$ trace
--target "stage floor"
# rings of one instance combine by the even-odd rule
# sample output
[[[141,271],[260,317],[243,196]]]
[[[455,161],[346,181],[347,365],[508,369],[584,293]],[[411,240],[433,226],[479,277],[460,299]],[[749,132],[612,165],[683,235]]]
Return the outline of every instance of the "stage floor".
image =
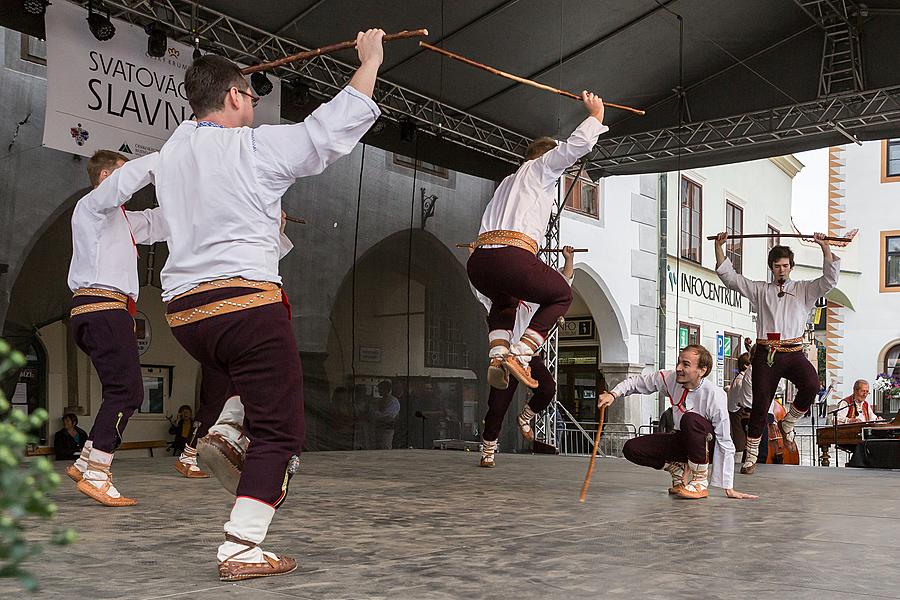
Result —
[[[822,600],[828,598],[900,598],[897,545],[900,535],[900,472],[827,468],[763,466],[757,476],[737,476],[737,489],[762,495],[758,501],[729,500],[716,488],[713,497],[698,501],[675,500],[665,493],[669,476],[616,459],[599,459],[586,504],[576,502],[588,461],[584,458],[499,454],[495,470],[478,468],[478,454],[449,451],[398,450],[307,453],[285,506],[277,513],[264,548],[296,556],[300,567],[291,575],[233,583],[218,581],[214,554],[232,501],[214,480],[185,480],[174,471],[172,458],[122,458],[115,463],[116,484],[141,502],[133,508],[103,508],[80,494],[66,477],[54,497],[60,508],[57,524],[76,526],[80,539],[71,547],[47,547],[40,559],[29,563],[43,585],[40,593],[30,596],[8,580],[0,580],[1,598],[159,598],[213,600],[300,598],[472,599],[575,598],[784,598]],[[51,527],[40,525],[28,530],[32,539],[47,539]]]

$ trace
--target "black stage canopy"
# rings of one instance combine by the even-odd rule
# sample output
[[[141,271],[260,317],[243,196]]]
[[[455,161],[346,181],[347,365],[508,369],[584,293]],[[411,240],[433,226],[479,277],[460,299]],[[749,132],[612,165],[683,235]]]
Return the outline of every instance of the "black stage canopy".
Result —
[[[356,1],[212,0],[201,4],[178,0],[118,0],[106,2],[115,16],[145,23],[150,11],[171,25],[172,35],[189,42],[192,23],[201,31],[202,47],[245,61],[251,56],[264,60],[354,37],[356,30],[377,26],[389,31],[428,27],[429,42],[495,67],[570,91],[591,90],[612,101],[647,109],[646,117],[609,109],[607,121],[611,128],[590,158],[592,175],[652,172],[741,161],[865,139],[879,139],[900,133],[900,1],[870,0],[864,4],[843,0],[476,0]],[[578,102],[505,80],[419,49],[414,40],[389,44],[376,98],[385,110],[384,123],[368,134],[367,143],[485,177],[498,178],[510,171],[527,138],[543,135],[566,136],[585,115]],[[356,53],[347,50],[330,59],[318,59],[277,74],[312,90],[312,101],[284,86],[283,116],[297,120],[344,83]],[[42,37],[43,18],[24,15],[21,0],[1,0],[0,24]],[[418,128],[417,141],[408,141],[412,123]]]

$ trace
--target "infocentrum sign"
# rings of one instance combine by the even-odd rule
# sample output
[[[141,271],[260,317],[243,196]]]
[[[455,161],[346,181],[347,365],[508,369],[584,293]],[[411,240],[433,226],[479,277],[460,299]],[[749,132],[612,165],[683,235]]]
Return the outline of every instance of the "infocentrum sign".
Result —
[[[740,293],[729,289],[719,281],[714,282],[682,271],[680,275],[680,292],[690,294],[703,299],[715,302],[735,308],[742,309],[742,302],[744,298]],[[676,274],[671,265],[667,265],[667,275],[669,291],[674,293],[677,279]]]

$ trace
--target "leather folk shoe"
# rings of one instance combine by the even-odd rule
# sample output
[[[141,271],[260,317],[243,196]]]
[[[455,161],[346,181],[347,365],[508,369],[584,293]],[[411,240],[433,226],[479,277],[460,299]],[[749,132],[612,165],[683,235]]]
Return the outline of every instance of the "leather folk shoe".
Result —
[[[104,480],[99,487],[95,485],[87,479],[82,479],[76,486],[79,491],[103,505],[111,507],[120,507],[131,506],[137,504],[137,500],[119,495],[113,486],[110,480]],[[115,491],[115,494],[110,493]]]
[[[499,390],[504,390],[508,388],[509,384],[509,374],[502,368],[501,364],[503,359],[500,357],[492,357],[487,372],[487,380],[490,386]]]
[[[216,477],[225,489],[235,495],[240,480],[244,462],[245,454],[222,435],[216,432],[211,431],[197,442],[197,450],[198,456],[204,467]]]
[[[672,475],[672,486],[668,490],[669,495],[675,495],[686,483],[685,478],[687,471],[687,464],[682,462],[675,462],[671,463],[667,463],[663,469]]]
[[[537,381],[531,377],[531,367],[523,365],[514,355],[507,355],[502,362],[502,367],[511,375],[523,384],[532,389],[536,389],[539,385]]]
[[[175,469],[186,478],[208,478],[209,474],[199,469],[199,468],[196,464],[192,464],[178,460],[175,464]]]
[[[77,468],[73,463],[66,468],[65,472],[68,477],[77,483],[83,479],[83,475],[82,471]]]
[[[234,560],[223,561],[218,564],[219,577],[221,581],[234,581],[287,574],[293,571],[298,567],[295,559],[283,556],[279,558],[263,553],[264,562],[251,563]]]

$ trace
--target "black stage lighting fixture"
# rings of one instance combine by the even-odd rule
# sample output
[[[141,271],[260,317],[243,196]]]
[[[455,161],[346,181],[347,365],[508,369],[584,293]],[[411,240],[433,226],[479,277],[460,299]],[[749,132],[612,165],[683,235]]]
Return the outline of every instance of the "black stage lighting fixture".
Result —
[[[273,85],[265,73],[261,71],[258,71],[251,74],[251,85],[256,93],[261,97],[265,96],[271,93],[273,89]]]
[[[413,142],[415,139],[417,130],[417,126],[415,122],[408,118],[405,118],[400,121],[400,137],[403,142]]]
[[[109,11],[102,3],[91,0],[88,6],[89,13],[87,19],[89,26],[91,32],[98,41],[106,41],[114,37],[116,30],[110,19],[110,15]]]
[[[157,23],[150,23],[144,29],[148,36],[148,40],[147,53],[149,56],[161,58],[165,56],[167,48],[167,38],[165,30]]]
[[[296,106],[302,106],[307,104],[310,100],[310,88],[308,84],[298,79],[293,82],[291,86],[292,88],[294,104]]]
[[[25,0],[23,6],[26,13],[34,15],[44,15],[47,7],[51,3],[46,0]]]

